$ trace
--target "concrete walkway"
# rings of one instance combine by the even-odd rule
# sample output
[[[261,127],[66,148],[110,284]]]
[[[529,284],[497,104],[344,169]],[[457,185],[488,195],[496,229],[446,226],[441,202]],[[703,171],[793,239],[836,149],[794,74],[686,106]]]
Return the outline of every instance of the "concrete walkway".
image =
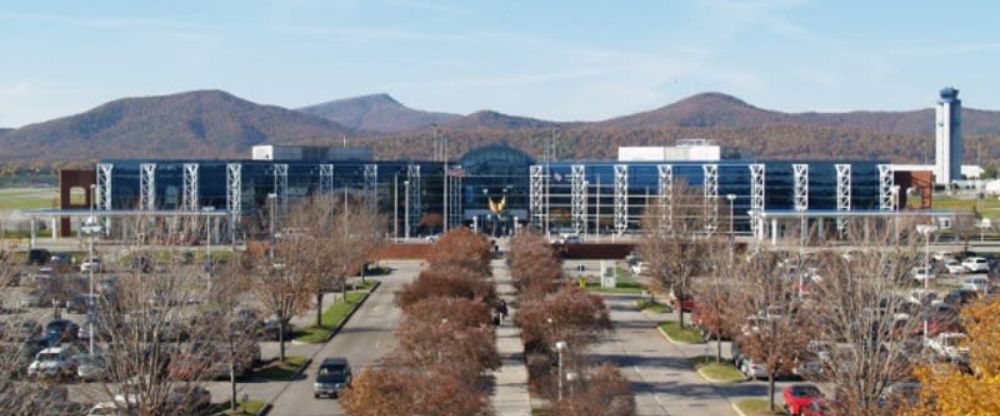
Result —
[[[666,342],[656,329],[657,318],[648,316],[640,311],[634,302],[639,295],[607,294],[604,298],[610,312],[614,329],[608,332],[601,342],[591,348],[591,355],[596,361],[616,364],[631,382],[636,399],[637,415],[734,415],[731,404],[721,387],[708,382],[697,374],[689,360],[693,354],[681,346]]]
[[[492,265],[498,293],[509,305],[509,317],[497,329],[497,349],[502,362],[501,367],[493,373],[495,380],[495,388],[492,398],[492,404],[498,416],[526,416],[531,414],[531,408],[528,390],[528,376],[523,357],[523,347],[519,335],[520,331],[513,323],[513,308],[514,292],[508,267],[503,260],[493,260]]]

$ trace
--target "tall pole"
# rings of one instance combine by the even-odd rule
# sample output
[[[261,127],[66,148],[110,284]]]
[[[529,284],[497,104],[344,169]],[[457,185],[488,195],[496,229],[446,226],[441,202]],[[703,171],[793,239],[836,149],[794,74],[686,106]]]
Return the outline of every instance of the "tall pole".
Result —
[[[393,197],[394,207],[393,216],[394,236],[393,234],[394,239],[398,240],[399,236],[398,206],[398,183],[399,175],[397,172],[394,177],[394,188],[393,186],[394,198]]]
[[[94,266],[93,262],[94,252],[94,232],[91,228],[87,262],[91,263],[88,269],[89,281],[89,295],[87,303],[89,335],[88,340],[90,357],[93,357],[95,352],[94,329],[95,311],[96,303],[94,300]],[[96,224],[94,217],[94,196],[95,185],[90,185],[90,213],[89,220],[92,224]]]
[[[272,193],[267,195],[270,202],[271,207],[270,218],[270,222],[269,227],[271,243],[269,249],[269,255],[272,260],[274,259],[274,245],[276,244],[275,237],[275,228],[276,204],[276,200],[277,194]]]
[[[925,260],[924,291],[924,295],[925,297],[929,290],[930,265],[929,248],[929,241],[931,233],[928,227],[927,233],[925,235]],[[924,341],[928,340],[929,325],[927,317],[925,313],[925,318],[923,323]]]
[[[214,263],[212,257],[212,217],[208,215],[207,220],[207,237],[206,264],[207,268],[206,272],[207,276],[207,284],[209,292],[211,292],[212,284],[212,272],[214,268]]]
[[[444,162],[443,169],[443,194],[444,198],[443,205],[443,209],[444,213],[443,218],[443,225],[442,234],[447,232],[449,228],[450,217],[449,206],[449,181],[448,166],[447,162]]]
[[[601,187],[600,176],[597,176],[595,189],[596,195],[595,202],[596,206],[595,213],[595,235],[599,240],[600,232],[600,226],[601,204],[600,206],[601,198]]]
[[[409,197],[410,191],[410,181],[408,180],[403,181],[405,189],[404,216],[404,238],[409,241],[410,235],[410,214],[409,216],[410,201]]]

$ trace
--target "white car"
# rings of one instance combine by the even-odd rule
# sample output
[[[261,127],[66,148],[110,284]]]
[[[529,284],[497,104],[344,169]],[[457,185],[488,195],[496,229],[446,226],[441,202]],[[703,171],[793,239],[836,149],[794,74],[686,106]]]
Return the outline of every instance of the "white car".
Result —
[[[638,276],[639,276],[645,273],[648,267],[646,263],[640,261],[630,267],[630,271],[633,275]]]
[[[922,281],[929,279],[934,279],[935,277],[933,272],[930,268],[926,267],[914,267],[911,271],[911,275],[915,280]]]
[[[963,279],[962,287],[966,289],[972,290],[977,292],[988,293],[990,289],[991,284],[988,278],[984,276],[974,276]]]
[[[743,359],[740,364],[739,368],[746,380],[760,379],[764,379],[768,377],[767,369],[759,363],[755,362],[751,359]]]
[[[965,267],[960,263],[957,260],[951,259],[945,262],[943,266],[949,274],[954,275],[959,275],[965,273]]]
[[[95,272],[102,272],[102,264],[100,258],[95,257],[86,259],[80,264],[80,273],[86,273],[92,270]]]
[[[65,378],[76,376],[76,365],[68,348],[62,347],[50,347],[38,352],[34,360],[29,366],[27,372],[30,377]]]
[[[940,333],[937,337],[927,339],[926,344],[927,347],[941,356],[956,361],[968,360],[969,349],[960,345],[967,337],[965,334],[953,332]]]
[[[986,259],[981,257],[969,257],[964,260],[961,264],[967,271],[972,272],[989,272],[989,265]]]
[[[935,252],[932,256],[932,260],[936,262],[946,262],[950,260],[954,260],[954,257],[952,253],[946,252]]]
[[[909,296],[907,297],[907,301],[917,304],[930,304],[935,301],[939,300],[938,294],[933,291],[926,291],[923,289],[914,289],[909,292]]]

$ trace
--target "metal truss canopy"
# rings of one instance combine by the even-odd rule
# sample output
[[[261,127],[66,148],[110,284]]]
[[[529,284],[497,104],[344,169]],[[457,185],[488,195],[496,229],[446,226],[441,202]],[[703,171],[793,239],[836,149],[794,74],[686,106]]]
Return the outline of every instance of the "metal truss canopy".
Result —
[[[323,164],[319,166],[319,190],[321,194],[326,195],[332,194],[334,190],[334,165],[330,164]]]
[[[835,164],[836,172],[836,209],[839,211],[851,211],[851,188],[852,184],[851,177],[851,173],[852,169],[850,164]],[[844,218],[837,218],[837,225],[838,231],[842,234],[846,232],[848,227],[848,221]]]
[[[195,163],[185,163],[183,166],[183,209],[189,211],[196,211],[200,209],[199,202],[199,165]]]
[[[672,231],[673,219],[673,165],[658,165],[658,178],[660,213],[660,220],[661,226],[665,226],[667,231]]]
[[[584,230],[587,220],[586,203],[586,190],[585,169],[585,165],[572,165],[571,170],[571,207],[572,225],[575,233],[582,234]]]
[[[756,214],[764,211],[766,198],[766,166],[763,164],[753,164],[749,166],[751,177],[751,189],[750,208],[751,214]],[[751,223],[752,232],[759,237],[763,237],[764,227],[762,220],[755,216]]]
[[[704,180],[703,187],[703,199],[705,214],[705,231],[710,232],[715,232],[718,227],[718,178],[718,165],[714,164],[703,165]]]
[[[622,235],[628,228],[629,216],[628,212],[629,208],[628,175],[629,165],[614,165],[614,224],[615,230],[618,235]]]
[[[540,165],[530,165],[529,192],[529,206],[532,222],[535,227],[542,229],[547,218],[547,212],[544,212],[546,206],[545,201],[547,193],[547,183],[545,180],[545,171],[544,166]]]
[[[896,198],[894,194],[895,183],[893,171],[891,165],[881,164],[878,165],[879,175],[879,209],[884,210],[896,210]]]
[[[242,165],[238,163],[228,163],[226,171],[226,184],[227,188],[226,201],[226,209],[230,216],[230,230],[232,241],[235,241],[236,227],[240,216],[242,212]]]
[[[808,210],[809,204],[809,165],[805,164],[793,164],[794,182],[794,209],[797,211],[804,211]]]
[[[151,211],[156,209],[156,186],[155,182],[156,164],[152,163],[144,163],[140,165],[140,179],[139,202],[139,210]]]
[[[378,164],[366,164],[364,167],[364,181],[363,188],[367,206],[374,211],[378,206]]]
[[[410,205],[408,211],[410,228],[414,229],[418,227],[422,213],[422,209],[423,205],[421,199],[422,192],[421,189],[421,171],[419,165],[407,165],[407,179],[409,184],[406,188],[408,193],[407,197]]]

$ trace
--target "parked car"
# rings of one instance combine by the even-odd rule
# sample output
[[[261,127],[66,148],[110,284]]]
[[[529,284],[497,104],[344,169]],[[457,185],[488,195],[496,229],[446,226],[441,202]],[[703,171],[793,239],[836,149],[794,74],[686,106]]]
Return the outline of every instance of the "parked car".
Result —
[[[956,260],[950,259],[944,263],[942,267],[951,275],[958,275],[963,274],[966,270],[962,264]]]
[[[746,380],[760,379],[764,379],[768,377],[768,374],[764,366],[756,362],[749,358],[743,358],[739,365],[739,369]]]
[[[270,340],[278,340],[280,331],[280,326],[277,318],[270,318],[265,321],[261,330],[261,335],[263,339]],[[285,328],[284,340],[288,340],[291,339],[293,330],[292,325],[286,323]]]
[[[801,415],[805,409],[812,403],[823,398],[823,394],[815,385],[809,384],[793,384],[788,386],[783,390],[784,408],[791,415]]]
[[[915,380],[905,380],[891,384],[885,388],[882,394],[879,398],[879,406],[890,411],[899,407],[914,404],[919,398],[920,383]]]
[[[945,262],[949,260],[954,260],[954,256],[952,253],[941,251],[935,252],[932,256],[932,260],[936,262]]]
[[[936,353],[941,357],[956,362],[968,362],[969,348],[960,344],[968,337],[964,334],[955,332],[947,332],[939,334],[935,337],[929,338],[926,341],[927,348]]]
[[[31,249],[28,254],[27,265],[37,265],[41,266],[49,262],[51,258],[51,254],[48,250],[42,249]]]
[[[102,380],[105,378],[107,369],[106,366],[106,361],[103,354],[96,354],[92,356],[87,353],[79,354],[74,358],[77,364],[77,377],[82,380]]]
[[[636,276],[641,276],[647,271],[648,267],[647,262],[637,261],[636,263],[631,265],[629,269],[632,274]]]
[[[991,291],[992,285],[990,281],[987,277],[979,275],[981,276],[976,276],[968,277],[963,280],[962,288],[970,290],[981,293],[988,293]]]
[[[95,272],[100,272],[104,269],[100,258],[96,257],[91,257],[89,258],[85,258],[81,263],[79,268],[81,273],[87,273],[92,270]]]
[[[320,364],[313,387],[314,397],[319,398],[325,396],[337,398],[343,390],[350,386],[352,379],[352,374],[351,369],[346,358],[326,358]]]
[[[807,406],[802,410],[802,416],[833,416],[834,414],[828,402],[824,399],[818,399],[813,401]]]
[[[978,298],[979,296],[979,292],[975,290],[963,287],[949,291],[943,299],[943,303],[958,307],[966,304]]]
[[[932,303],[938,299],[938,295],[936,292],[922,289],[914,289],[909,292],[909,296],[907,297],[907,301],[917,304],[922,305],[928,305]]]
[[[984,273],[989,272],[989,265],[987,259],[980,257],[968,257],[962,261],[962,265],[967,271],[972,272],[980,272]]]
[[[915,280],[922,281],[935,278],[935,276],[932,269],[928,267],[923,266],[919,267],[914,267],[911,271],[911,275]]]
[[[62,342],[76,340],[77,334],[78,336],[79,326],[75,323],[65,319],[54,319],[46,324],[45,331],[45,337]]]
[[[69,348],[67,347],[50,347],[38,352],[34,361],[28,366],[28,373],[29,377],[35,377],[56,378],[63,379],[70,378],[76,375],[76,366]]]
[[[695,300],[693,296],[689,294],[679,294],[681,295],[673,294],[673,306],[675,310],[681,310],[684,312],[692,312],[695,308]]]
[[[194,385],[195,386],[181,386],[177,387],[168,395],[166,400],[168,409],[171,414],[205,414],[205,412],[211,405],[211,395],[209,391],[202,387]]]

